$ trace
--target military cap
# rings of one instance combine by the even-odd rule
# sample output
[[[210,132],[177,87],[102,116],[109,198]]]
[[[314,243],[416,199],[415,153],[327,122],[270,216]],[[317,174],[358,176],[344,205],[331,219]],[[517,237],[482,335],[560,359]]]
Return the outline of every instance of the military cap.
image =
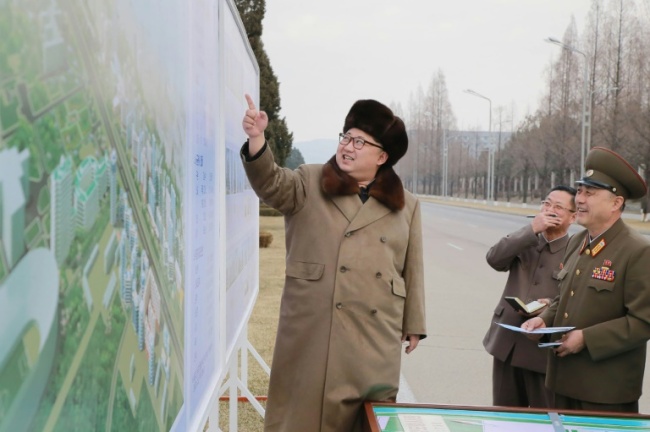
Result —
[[[585,172],[584,177],[575,183],[609,190],[613,193],[624,198],[633,200],[641,198],[647,194],[647,186],[644,180],[630,164],[618,154],[612,150],[600,147],[595,147],[590,150],[587,156],[585,163]]]

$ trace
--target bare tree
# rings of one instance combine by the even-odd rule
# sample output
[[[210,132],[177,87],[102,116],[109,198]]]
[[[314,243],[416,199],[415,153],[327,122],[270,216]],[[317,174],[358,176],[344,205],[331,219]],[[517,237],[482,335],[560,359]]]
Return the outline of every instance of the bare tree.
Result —
[[[516,131],[507,142],[499,142],[495,162],[496,196],[527,201],[534,199],[556,184],[571,184],[580,170],[582,143],[606,147],[616,150],[642,171],[648,180],[650,176],[650,0],[593,0],[584,31],[579,35],[575,19],[571,18],[562,40],[565,49],[558,50],[556,59],[548,66],[548,86],[537,111],[518,125],[511,125]],[[439,70],[432,74],[426,93],[419,86],[409,101],[406,118],[411,142],[410,156],[400,162],[399,171],[411,189],[423,193],[437,194],[441,192],[444,139],[446,131],[454,131],[456,122],[448,96],[445,75]],[[477,197],[486,193],[486,156],[479,148],[479,131],[473,140],[448,139],[448,191],[452,194]],[[503,130],[503,108],[496,108],[499,130]]]
[[[445,77],[442,69],[433,74],[429,85],[424,115],[425,115],[427,130],[427,151],[424,158],[426,165],[426,186],[425,193],[434,194],[441,194],[441,189],[443,137],[443,131],[455,128],[455,117],[449,100]]]
[[[650,1],[646,1],[645,5],[646,9],[645,21],[641,21],[642,14],[636,14],[630,29],[631,33],[629,46],[630,54],[626,65],[629,69],[629,82],[624,97],[621,113],[622,122],[625,128],[629,131],[628,142],[625,143],[626,155],[630,160],[635,162],[644,173],[646,181],[650,180],[650,49]]]

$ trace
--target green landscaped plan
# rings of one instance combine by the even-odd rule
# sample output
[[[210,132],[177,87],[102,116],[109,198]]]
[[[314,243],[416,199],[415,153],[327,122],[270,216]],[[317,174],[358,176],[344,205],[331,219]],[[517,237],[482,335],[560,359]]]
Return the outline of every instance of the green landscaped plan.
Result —
[[[184,243],[182,222],[184,118],[182,105],[172,66],[159,63],[156,49],[168,57],[174,53],[174,41],[157,38],[152,23],[169,20],[172,9],[144,10],[139,1],[119,0],[88,2],[76,0],[0,0],[0,239],[0,432],[24,431],[121,430],[169,431],[183,405],[184,319]]]
[[[385,432],[537,432],[557,432],[548,414],[503,412],[476,410],[464,410],[425,408],[373,406],[373,409],[380,431]],[[611,417],[573,416],[559,414],[558,417],[564,432],[591,432],[646,431],[650,430],[650,420]]]

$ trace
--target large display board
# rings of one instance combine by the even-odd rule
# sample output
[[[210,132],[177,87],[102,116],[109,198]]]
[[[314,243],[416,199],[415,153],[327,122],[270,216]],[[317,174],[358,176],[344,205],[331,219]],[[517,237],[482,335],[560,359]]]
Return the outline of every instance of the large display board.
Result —
[[[222,66],[224,71],[223,86],[225,151],[226,159],[225,163],[226,179],[225,194],[226,224],[227,228],[225,241],[227,253],[225,321],[226,329],[226,358],[231,356],[236,342],[251,312],[257,294],[259,277],[259,252],[258,227],[259,201],[248,183],[239,155],[240,149],[246,138],[242,128],[242,118],[247,106],[243,95],[248,92],[259,107],[259,69],[247,43],[247,39],[234,6],[230,3],[231,7],[224,11],[222,25],[223,57]]]
[[[189,10],[189,35],[188,54],[189,76],[187,82],[187,156],[191,162],[191,170],[185,178],[188,183],[188,204],[184,209],[187,222],[187,249],[186,260],[187,277],[185,327],[186,340],[185,349],[186,374],[185,385],[185,407],[186,426],[178,430],[199,430],[197,413],[207,410],[208,400],[205,396],[213,392],[221,365],[220,351],[220,290],[214,288],[219,286],[220,266],[214,265],[219,262],[219,211],[217,187],[219,172],[217,168],[219,116],[218,29],[218,9],[215,1],[205,0],[187,2]]]
[[[226,130],[231,130],[230,149],[244,141],[237,133],[245,106],[244,91],[258,95],[258,69],[231,0],[170,0],[162,3],[138,0],[0,0],[0,277],[0,431],[135,430],[157,431],[198,429],[224,373],[228,342],[236,339],[247,320],[257,292],[257,205],[239,168],[227,164]],[[240,62],[230,70],[225,56],[234,56]],[[232,313],[224,313],[226,303],[235,305]],[[236,76],[243,82],[224,82]],[[223,97],[226,87],[233,97]]]

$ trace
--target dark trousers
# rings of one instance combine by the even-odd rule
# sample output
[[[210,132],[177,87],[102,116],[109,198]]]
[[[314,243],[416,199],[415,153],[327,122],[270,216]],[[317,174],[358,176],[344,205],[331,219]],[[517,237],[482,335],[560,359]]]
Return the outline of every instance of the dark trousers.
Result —
[[[638,413],[639,409],[638,401],[618,404],[605,404],[589,402],[572,398],[559,394],[555,394],[555,403],[557,409],[576,410],[601,411],[610,412],[615,412]]]
[[[495,358],[493,364],[493,405],[498,406],[548,408],[554,407],[554,394],[545,387],[545,374],[511,366],[509,356],[505,363]]]

